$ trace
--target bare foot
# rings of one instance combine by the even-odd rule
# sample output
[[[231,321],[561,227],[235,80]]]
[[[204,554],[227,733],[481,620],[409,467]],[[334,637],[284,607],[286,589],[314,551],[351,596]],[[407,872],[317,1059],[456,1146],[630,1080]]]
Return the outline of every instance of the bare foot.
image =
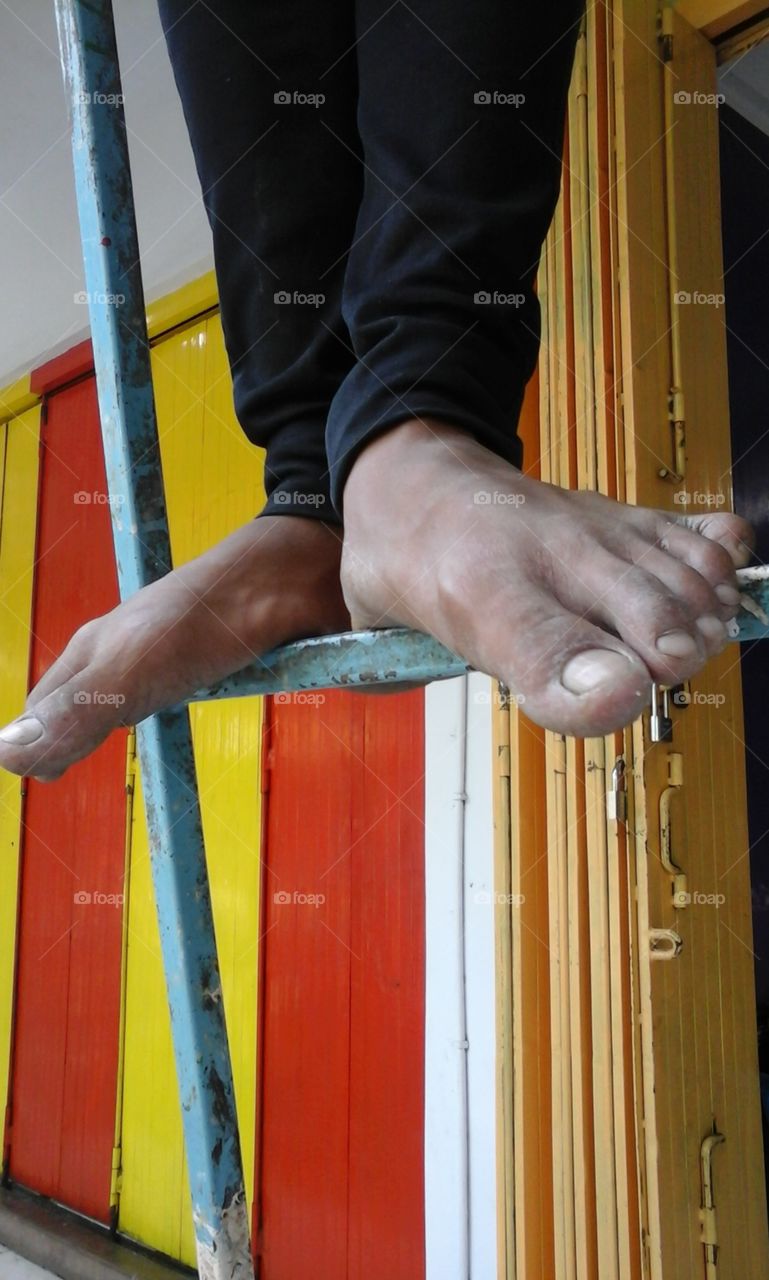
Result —
[[[139,592],[107,614],[81,626],[29,696],[22,716],[0,731],[0,766],[12,772],[50,780],[98,746],[116,726],[134,723],[241,668],[280,643],[311,635],[347,630],[350,622],[339,584],[340,531],[311,519],[275,516],[252,521],[201,556]]]
[[[726,513],[677,518],[660,511],[624,506],[595,493],[565,491],[525,476],[460,431],[442,423],[410,420],[376,438],[357,458],[345,487],[342,583],[354,628],[405,625],[429,632],[477,668],[504,681],[517,694],[528,717],[547,728],[579,736],[598,735],[622,727],[641,714],[653,679],[671,686],[691,676],[728,642],[724,622],[737,613],[736,569],[749,561],[752,530],[742,518]]]

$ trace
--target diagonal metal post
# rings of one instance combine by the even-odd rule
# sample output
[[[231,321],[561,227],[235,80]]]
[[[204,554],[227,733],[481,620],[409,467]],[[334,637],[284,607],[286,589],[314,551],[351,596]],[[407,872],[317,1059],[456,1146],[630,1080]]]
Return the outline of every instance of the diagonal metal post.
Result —
[[[111,0],[55,0],[65,85],[71,105],[74,169],[120,597],[125,598],[171,569],[171,557],[158,441],[121,84]],[[165,972],[189,1170],[199,1273],[206,1280],[254,1280],[240,1147],[188,711],[185,707],[153,716],[136,727],[148,821],[153,880]]]

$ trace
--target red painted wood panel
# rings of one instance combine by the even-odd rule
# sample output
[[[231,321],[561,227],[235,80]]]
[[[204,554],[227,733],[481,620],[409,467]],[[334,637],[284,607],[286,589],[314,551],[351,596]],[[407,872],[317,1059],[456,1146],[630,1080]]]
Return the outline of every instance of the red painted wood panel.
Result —
[[[122,896],[124,867],[125,771],[126,731],[119,731],[86,760],[72,767],[62,779],[46,784],[28,780],[24,818],[12,1088],[10,1172],[13,1179],[104,1222],[109,1219],[109,1188],[116,1102],[122,909],[105,899]],[[118,599],[94,381],[90,378],[50,398],[43,434],[40,509],[32,646],[32,685],[37,681],[81,622],[112,609]]]
[[[260,1219],[256,1236],[264,1280],[292,1280],[307,1274],[318,1280],[421,1280],[424,1274],[423,1115],[424,1098],[424,760],[423,693],[419,691],[385,698],[333,692],[318,702],[276,698],[271,713],[265,861],[262,1028],[262,1077],[259,1187]]]

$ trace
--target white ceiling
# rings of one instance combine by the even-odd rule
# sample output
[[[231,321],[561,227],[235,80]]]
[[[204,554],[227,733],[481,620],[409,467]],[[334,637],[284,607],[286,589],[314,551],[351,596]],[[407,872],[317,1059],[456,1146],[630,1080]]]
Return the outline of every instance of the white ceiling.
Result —
[[[744,116],[765,133],[769,134],[769,38],[719,68],[719,89],[725,96],[727,104]]]
[[[58,354],[86,335],[87,323],[84,306],[73,301],[83,282],[66,107],[59,62],[53,0],[0,0],[0,283],[2,287],[0,317],[0,387],[50,354]],[[212,261],[209,229],[202,206],[191,151],[159,23],[156,0],[114,0],[146,294],[150,299],[210,268]]]

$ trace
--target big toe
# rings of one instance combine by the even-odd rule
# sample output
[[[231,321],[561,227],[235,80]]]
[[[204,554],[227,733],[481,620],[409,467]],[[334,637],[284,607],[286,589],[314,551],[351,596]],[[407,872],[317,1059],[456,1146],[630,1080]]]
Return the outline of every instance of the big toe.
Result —
[[[47,781],[57,778],[73,763],[95,749],[122,720],[119,699],[106,697],[81,673],[38,700],[30,701],[22,714],[0,730],[0,767],[22,776],[31,776]]]
[[[555,731],[580,737],[601,735],[619,729],[636,719],[648,701],[651,679],[648,667],[637,653],[615,636],[563,608],[555,599],[535,587],[527,608],[521,612],[520,604],[510,615],[510,629],[497,635],[502,640],[493,672],[514,690],[525,714],[537,723]]]

